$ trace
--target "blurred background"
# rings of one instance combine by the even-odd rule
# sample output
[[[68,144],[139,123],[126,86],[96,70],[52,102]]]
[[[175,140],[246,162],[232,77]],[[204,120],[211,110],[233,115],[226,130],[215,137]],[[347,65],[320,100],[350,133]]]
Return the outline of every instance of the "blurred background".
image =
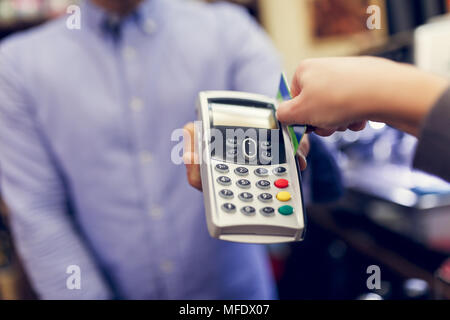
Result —
[[[309,222],[306,240],[302,244],[269,246],[281,299],[450,299],[450,185],[438,179],[409,169],[417,140],[380,123],[370,123],[366,130],[359,132],[338,133],[322,141],[333,154],[342,172],[345,189],[343,197],[337,202],[311,206],[307,209]],[[385,57],[397,61],[415,64],[425,70],[450,76],[450,0],[242,0],[234,2],[245,7],[266,30],[283,56],[286,72],[291,76],[301,59],[323,56],[370,55]],[[55,0],[0,0],[0,40],[10,34],[35,26],[64,13],[68,5],[77,1]],[[0,203],[0,299],[32,299],[33,294],[15,253],[7,222],[7,209]],[[382,10],[382,30],[367,32],[367,6],[377,4]],[[369,290],[362,279],[368,279],[367,268],[370,264],[380,266],[382,283],[380,290]]]

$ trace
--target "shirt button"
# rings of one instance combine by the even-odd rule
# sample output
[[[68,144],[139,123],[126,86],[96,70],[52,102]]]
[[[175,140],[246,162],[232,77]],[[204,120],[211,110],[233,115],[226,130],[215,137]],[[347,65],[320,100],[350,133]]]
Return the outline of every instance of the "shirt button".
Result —
[[[130,107],[133,111],[137,112],[141,110],[143,107],[143,103],[142,99],[135,97],[130,101]]]
[[[136,51],[133,47],[129,46],[128,46],[124,48],[122,52],[124,58],[128,60],[134,59],[136,56]]]
[[[140,160],[142,164],[148,164],[152,162],[153,158],[152,154],[149,152],[142,152],[140,155]]]
[[[163,208],[158,206],[154,206],[156,207],[151,208],[149,214],[150,212],[150,216],[154,219],[160,219],[162,217],[163,213]]]
[[[156,23],[155,21],[151,19],[147,19],[144,24],[144,29],[147,34],[151,34],[155,32],[157,27]]]
[[[167,274],[168,274],[172,272],[174,267],[172,261],[168,260],[164,260],[160,265],[161,271]]]

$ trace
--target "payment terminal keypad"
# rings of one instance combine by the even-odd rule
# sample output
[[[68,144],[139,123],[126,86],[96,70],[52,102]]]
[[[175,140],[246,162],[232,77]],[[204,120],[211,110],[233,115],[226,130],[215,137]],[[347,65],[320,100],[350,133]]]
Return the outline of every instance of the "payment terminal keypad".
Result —
[[[217,203],[219,207],[219,214],[228,215],[240,215],[249,219],[255,219],[258,217],[262,219],[273,219],[277,217],[284,219],[294,215],[295,201],[302,201],[296,198],[297,194],[292,188],[289,180],[291,175],[298,174],[295,172],[289,172],[286,164],[270,166],[245,166],[241,164],[226,163],[218,161],[214,161],[213,168],[213,174],[215,183],[214,190],[217,196]]]

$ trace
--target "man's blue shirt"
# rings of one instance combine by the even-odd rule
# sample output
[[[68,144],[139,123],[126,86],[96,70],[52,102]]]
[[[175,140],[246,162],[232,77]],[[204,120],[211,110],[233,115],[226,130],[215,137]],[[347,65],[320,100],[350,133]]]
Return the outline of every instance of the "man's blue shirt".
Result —
[[[201,193],[191,188],[187,183],[184,166],[171,162],[172,131],[195,119],[195,102],[198,92],[204,90],[237,90],[275,96],[280,72],[278,57],[266,35],[242,9],[227,4],[209,5],[184,1],[148,0],[116,28],[111,27],[112,20],[100,9],[87,2],[81,8],[81,30],[68,30],[65,17],[8,39],[0,45],[0,142],[1,190],[11,212],[11,223],[18,248],[34,287],[41,298],[74,299],[127,298],[138,299],[267,299],[275,297],[274,285],[264,247],[223,242],[210,238],[207,232]],[[71,275],[65,271],[73,264],[81,269],[81,289],[69,290],[66,282]]]

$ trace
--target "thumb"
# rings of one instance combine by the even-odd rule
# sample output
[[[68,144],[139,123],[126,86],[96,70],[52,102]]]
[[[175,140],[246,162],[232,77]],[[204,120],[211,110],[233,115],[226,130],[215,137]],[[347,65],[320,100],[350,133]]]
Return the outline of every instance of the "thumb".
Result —
[[[291,100],[283,102],[284,103],[280,104],[277,110],[277,119],[284,124],[288,125],[295,124],[306,124],[305,120],[302,116],[301,112],[298,111],[301,110],[301,93],[300,95]]]

